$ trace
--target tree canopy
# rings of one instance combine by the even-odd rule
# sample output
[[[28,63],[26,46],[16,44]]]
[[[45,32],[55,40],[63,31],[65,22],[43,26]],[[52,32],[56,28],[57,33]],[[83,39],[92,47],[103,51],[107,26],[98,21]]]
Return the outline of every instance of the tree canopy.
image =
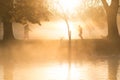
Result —
[[[108,27],[108,34],[107,38],[110,39],[115,39],[119,38],[119,35],[117,22],[117,18],[119,6],[119,0],[86,0],[84,4],[85,6],[86,8],[86,6],[89,7],[94,6],[98,6],[98,5],[103,7],[104,11],[105,11],[106,19]]]
[[[48,20],[49,12],[47,7],[46,0],[28,0],[30,1],[26,0],[1,0],[0,3],[0,17],[3,18],[3,16],[7,16],[4,14],[7,13],[12,16],[11,20],[16,22],[25,23],[27,21],[31,22],[32,23],[40,23],[41,20]]]
[[[40,22],[42,20],[48,20],[49,12],[48,7],[46,3],[46,0],[28,0],[30,1],[26,0],[0,0],[0,18],[3,23],[3,29],[4,27],[3,31],[4,30],[3,40],[14,39],[14,36],[12,28],[12,23],[14,22],[18,22],[24,24],[28,23],[26,22],[37,23],[41,25]]]
[[[18,22],[25,22],[27,19],[29,22],[36,23],[40,23],[41,20],[48,20],[49,13],[46,2],[45,0],[28,0],[30,1],[26,0],[16,0],[15,4],[15,8],[13,14],[14,12],[14,19]]]

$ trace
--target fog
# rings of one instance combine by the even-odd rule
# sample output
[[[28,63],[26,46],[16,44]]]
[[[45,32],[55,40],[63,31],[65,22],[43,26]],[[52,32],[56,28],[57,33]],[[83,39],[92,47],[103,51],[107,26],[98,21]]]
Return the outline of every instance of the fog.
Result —
[[[6,59],[4,60],[8,60],[9,58],[13,60],[15,62],[20,63],[24,64],[23,63],[27,64],[32,63],[38,64],[37,63],[54,62],[67,62],[68,58],[68,41],[66,40],[43,40],[45,41],[39,40],[33,40],[25,41],[27,40],[23,41],[19,40],[17,41],[15,41],[10,43],[2,44],[0,47],[0,51],[1,51],[0,53],[1,57],[5,57]],[[95,49],[94,43],[90,42],[86,43],[86,41],[80,42],[76,40],[75,40],[73,41],[72,42],[71,51],[73,59],[77,59],[75,58],[79,56],[78,55],[82,58],[83,57],[88,57],[88,55],[92,55],[93,52],[94,54],[94,47]],[[89,54],[86,53],[90,52],[89,53]],[[88,45],[90,46],[85,46]],[[80,51],[80,55],[79,53]],[[85,56],[82,56],[83,55]]]
[[[38,80],[42,79],[43,80],[59,80],[66,80],[66,79],[68,75],[68,68],[69,68],[68,64],[69,58],[68,39],[66,38],[61,38],[64,37],[62,36],[67,37],[67,33],[60,32],[63,30],[61,29],[60,31],[60,25],[58,29],[57,27],[61,24],[54,24],[57,22],[52,21],[50,22],[43,22],[42,26],[40,26],[36,24],[30,24],[30,29],[32,30],[30,33],[30,37],[28,40],[24,40],[24,30],[23,25],[17,23],[13,23],[13,27],[14,35],[17,40],[5,43],[3,42],[5,41],[0,41],[1,45],[0,46],[0,64],[1,62],[0,69],[0,79],[3,79],[4,75],[4,69],[7,69],[10,73],[13,69],[14,80],[28,79],[31,80],[35,79]],[[108,79],[108,71],[109,65],[113,65],[118,66],[117,60],[118,61],[119,55],[115,55],[119,53],[119,46],[115,44],[119,44],[119,42],[112,42],[108,40],[105,39],[105,38],[107,34],[107,25],[104,21],[100,24],[99,24],[92,20],[88,18],[87,19],[78,21],[79,22],[74,22],[73,26],[74,26],[76,33],[72,31],[71,53],[71,59],[70,57],[72,69],[71,70],[71,74],[75,76],[72,77],[73,80],[77,80],[81,79],[86,80],[93,80],[93,77],[95,78],[94,79],[101,80],[102,77],[104,80]],[[80,23],[83,29],[83,35],[84,39],[80,39],[78,35],[79,34],[78,30],[78,26]],[[2,39],[3,33],[3,28],[1,23],[0,30],[0,39]],[[118,27],[120,31],[119,17],[120,17],[118,14]],[[109,63],[111,59],[115,60],[117,62],[112,61],[111,60],[111,64],[109,64]],[[64,27],[66,27],[66,24],[64,24]],[[46,33],[45,31],[51,31]],[[74,36],[75,34],[74,39],[73,38],[73,34]],[[73,74],[75,72],[76,76]],[[90,73],[92,72],[94,75]],[[93,76],[95,75],[96,75],[96,77]],[[105,71],[104,73],[102,72]]]
[[[9,73],[12,69],[13,71],[13,79],[15,80],[19,80],[23,79],[23,80],[27,79],[32,80],[36,79],[37,80],[41,79],[44,80],[66,80],[68,77],[68,54],[68,40],[43,40],[45,41],[39,40],[19,40],[10,42],[6,43],[2,43],[1,41],[0,50],[0,57],[1,65],[0,72],[3,79],[3,76],[4,68],[10,70]],[[92,40],[88,42],[85,40],[79,42],[79,40],[74,40],[73,42],[72,40],[71,53],[71,79],[74,80],[84,79],[87,80],[92,80],[93,75],[91,75],[91,72],[94,72],[98,77],[95,78],[98,79],[101,77],[105,79],[103,80],[107,79],[107,66],[104,64],[108,64],[105,62],[101,63],[97,62],[99,61],[98,57],[93,53],[97,52],[95,50],[95,45]],[[100,69],[104,70],[105,72],[105,74],[100,75],[98,74],[102,71]],[[96,64],[96,65],[93,64],[97,63]],[[93,69],[96,68],[96,70]],[[90,46],[87,46],[88,45]],[[105,65],[102,65],[103,64]],[[100,65],[102,66],[99,66]]]

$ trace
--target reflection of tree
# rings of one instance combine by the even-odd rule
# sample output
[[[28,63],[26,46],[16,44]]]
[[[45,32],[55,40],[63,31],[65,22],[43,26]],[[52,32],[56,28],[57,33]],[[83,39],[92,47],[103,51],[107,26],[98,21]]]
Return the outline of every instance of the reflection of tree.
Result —
[[[70,73],[71,69],[70,71],[71,67],[71,32],[68,19],[69,15],[70,15],[67,11],[67,9],[66,11],[64,6],[62,6],[62,5],[59,1],[55,2],[57,1],[54,2],[53,0],[52,5],[57,5],[58,6],[56,10],[56,7],[55,10],[53,6],[51,9],[51,10],[55,12],[52,14],[54,14],[58,13],[56,14],[61,16],[59,17],[63,17],[61,18],[65,21],[68,32],[68,80],[70,80]],[[58,10],[59,8],[60,10],[61,11]]]
[[[58,5],[60,6],[62,10],[63,18],[65,21],[67,26],[68,34],[68,40],[69,38],[68,47],[68,80],[70,80],[70,78],[71,74],[70,76],[71,70],[71,32],[68,20],[68,15],[67,17],[68,14],[64,11],[64,7],[60,4]]]
[[[99,0],[102,2],[104,9],[106,13],[107,18],[108,30],[108,39],[113,40],[113,39],[116,40],[117,43],[119,41],[115,39],[118,39],[119,37],[119,35],[117,23],[117,17],[119,5],[119,0],[111,0],[111,3],[108,3],[107,0]],[[118,64],[118,59],[116,57],[118,56],[115,54],[115,50],[114,49],[114,54],[112,51],[111,53],[115,55],[115,57],[113,56],[115,58],[110,58],[108,61],[108,71],[109,73],[108,74],[109,80],[117,80],[117,76]],[[110,45],[113,46],[113,44]],[[110,56],[109,54],[108,56]]]
[[[66,16],[63,12],[65,23],[66,21],[68,32],[68,40],[69,38],[68,47],[68,62],[69,66],[68,71],[68,80],[70,80],[70,78],[71,74],[70,76],[71,70],[71,32],[70,27],[68,22],[67,15]]]

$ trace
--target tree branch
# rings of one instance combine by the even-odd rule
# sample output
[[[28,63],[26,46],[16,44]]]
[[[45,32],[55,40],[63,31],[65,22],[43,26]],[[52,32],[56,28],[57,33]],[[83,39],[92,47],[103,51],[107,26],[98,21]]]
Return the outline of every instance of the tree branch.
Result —
[[[113,5],[119,6],[119,0],[112,0],[111,3],[111,5],[115,6]]]
[[[108,5],[107,1],[105,0],[101,0],[103,5],[106,10],[107,10],[109,6]]]

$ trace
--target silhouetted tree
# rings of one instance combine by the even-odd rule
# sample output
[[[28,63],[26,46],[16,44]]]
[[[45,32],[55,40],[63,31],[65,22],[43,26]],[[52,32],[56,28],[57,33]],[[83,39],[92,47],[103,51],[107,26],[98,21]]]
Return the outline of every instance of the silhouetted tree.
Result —
[[[44,19],[47,19],[48,13],[47,4],[45,4],[45,0],[28,0],[30,1],[26,0],[0,0],[0,17],[2,20],[4,29],[4,33],[3,40],[11,40],[15,39],[13,34],[12,25],[13,22],[26,23],[26,21],[28,21],[32,23],[39,23],[40,25],[40,21]]]
[[[109,5],[107,2],[107,0],[101,0],[103,4],[104,8],[106,12],[107,17],[108,29],[108,38],[112,39],[120,37],[119,36],[119,34],[117,26],[117,16],[119,5],[119,0],[111,0],[111,4]]]
[[[2,21],[3,25],[4,32],[3,39],[4,41],[13,40],[15,39],[13,32],[12,25],[13,22],[18,22],[24,24],[26,24],[26,22],[36,23],[40,24],[41,19],[42,20],[46,20],[48,18],[49,12],[47,8],[47,3],[46,5],[45,0],[0,0],[0,21]],[[5,58],[3,60],[3,68],[4,70],[3,69],[4,76],[4,80],[13,80],[14,65],[12,53],[10,48],[11,48],[13,44],[4,44],[3,49],[3,56],[1,57]]]
[[[14,0],[0,0],[0,16],[2,19],[2,20],[4,27],[4,35],[3,39],[14,39],[14,37],[12,31],[12,22],[11,21],[12,17],[10,13],[11,10],[12,12],[13,6],[12,7],[13,3],[12,1]]]
[[[100,10],[96,9],[97,7],[102,7],[102,5],[104,10],[103,13],[105,10],[105,14],[108,27],[108,37],[107,35],[108,39],[115,39],[119,37],[119,35],[117,23],[117,17],[119,5],[119,0],[108,0],[110,1],[106,0],[83,0],[83,3],[86,10],[89,9],[90,11],[90,7],[92,11],[90,12],[93,13],[93,6],[94,8],[94,12],[95,10],[95,9],[98,11],[97,14],[99,11]],[[95,16],[96,16],[96,14],[92,14]],[[90,15],[89,13],[88,15]]]

